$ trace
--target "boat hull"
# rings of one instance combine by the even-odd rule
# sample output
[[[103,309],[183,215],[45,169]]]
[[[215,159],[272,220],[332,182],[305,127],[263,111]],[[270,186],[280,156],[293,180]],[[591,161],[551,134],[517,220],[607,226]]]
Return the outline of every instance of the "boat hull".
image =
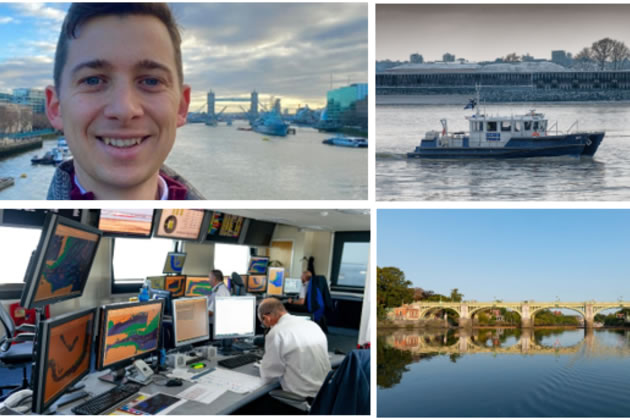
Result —
[[[428,141],[423,139],[421,146],[416,147],[415,151],[407,154],[408,158],[450,159],[473,158],[500,158],[504,159],[511,158],[546,157],[569,156],[593,156],[601,143],[605,133],[581,133],[556,136],[544,136],[528,138],[516,137],[509,140],[504,147],[436,147],[437,140]]]

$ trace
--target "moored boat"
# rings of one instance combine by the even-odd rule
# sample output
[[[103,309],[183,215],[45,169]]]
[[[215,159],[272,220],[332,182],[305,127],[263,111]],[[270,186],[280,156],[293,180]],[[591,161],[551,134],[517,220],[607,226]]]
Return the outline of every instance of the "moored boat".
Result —
[[[333,137],[322,141],[323,144],[325,144],[343,147],[358,148],[367,148],[368,144],[367,140],[363,138],[357,138],[341,136],[336,136],[338,137]]]

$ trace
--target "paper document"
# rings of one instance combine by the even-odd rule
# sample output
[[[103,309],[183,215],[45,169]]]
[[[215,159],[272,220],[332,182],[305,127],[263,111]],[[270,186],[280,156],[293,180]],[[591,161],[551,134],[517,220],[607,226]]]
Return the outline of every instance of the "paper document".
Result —
[[[217,386],[213,384],[196,384],[179,393],[177,396],[184,399],[197,401],[205,404],[209,404],[211,403],[224,393],[225,393],[227,389]]]
[[[251,392],[264,385],[265,385],[265,381],[259,377],[246,374],[225,369],[217,368],[212,372],[199,378],[198,381],[199,384],[207,384],[225,388],[236,393],[246,393]]]

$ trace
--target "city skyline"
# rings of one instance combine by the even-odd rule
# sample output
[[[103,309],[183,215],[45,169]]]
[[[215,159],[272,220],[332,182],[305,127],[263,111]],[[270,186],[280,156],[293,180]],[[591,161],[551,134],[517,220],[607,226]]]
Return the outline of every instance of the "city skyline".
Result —
[[[464,296],[464,300],[491,301],[498,299],[511,302],[528,300],[581,302],[590,300],[607,301],[630,300],[630,262],[626,259],[630,252],[630,210],[379,210],[377,220],[378,231],[377,262],[379,267],[393,266],[401,269],[414,286],[446,295],[456,287]]]
[[[326,93],[331,87],[336,88],[352,83],[366,83],[368,70],[367,17],[367,5],[355,3],[339,4],[321,3],[305,4],[171,3],[171,7],[181,30],[184,71],[184,82],[192,86],[192,99],[190,111],[197,111],[206,101],[207,92],[212,89],[218,97],[249,97],[252,90],[259,92],[261,105],[269,106],[270,96],[281,99],[283,108],[308,104],[312,107],[323,107],[326,103]],[[14,88],[30,87],[41,89],[52,83],[53,60],[60,28],[69,4],[3,3],[0,8],[0,41],[4,47],[0,48],[0,91],[9,92]],[[240,111],[239,104],[231,104],[227,112]],[[218,103],[217,107],[230,104]]]
[[[564,50],[575,55],[584,47],[590,47],[594,41],[607,37],[630,43],[630,29],[624,19],[630,11],[630,5],[616,4],[612,5],[562,4],[548,5],[536,4],[514,5],[433,5],[429,4],[417,5],[405,4],[391,5],[377,4],[376,9],[376,60],[409,60],[409,54],[420,53],[426,61],[442,61],[442,54],[449,53],[473,62],[488,61],[514,53],[521,56],[528,53],[537,58],[551,59],[551,50]]]

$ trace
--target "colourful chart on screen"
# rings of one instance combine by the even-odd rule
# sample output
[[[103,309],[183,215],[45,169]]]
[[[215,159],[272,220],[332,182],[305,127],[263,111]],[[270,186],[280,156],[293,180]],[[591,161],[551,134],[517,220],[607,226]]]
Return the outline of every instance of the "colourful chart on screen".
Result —
[[[157,232],[158,236],[188,239],[194,240],[198,238],[200,233],[201,227],[203,221],[204,213],[202,210],[181,209],[162,209]]]
[[[165,280],[164,290],[170,291],[173,298],[180,297],[184,296],[184,294],[186,287],[186,276],[167,276]]]
[[[37,291],[34,298],[34,302],[65,296],[80,295],[84,281],[87,277],[97,245],[98,235],[93,233],[82,231],[59,223],[46,251],[40,278],[38,282]]]
[[[49,336],[48,352],[44,398],[45,403],[55,397],[77,378],[90,369],[90,360],[92,336],[94,321],[94,313],[92,312],[66,323],[51,328]]]
[[[98,229],[108,232],[113,232],[139,235],[150,236],[151,232],[153,215],[154,209],[136,209],[132,210],[120,209],[101,209]]]
[[[270,267],[268,274],[268,283],[267,294],[279,296],[283,294],[284,270],[284,268]]]
[[[209,296],[212,292],[212,287],[208,278],[206,277],[192,277],[188,276],[186,282],[186,287],[185,296]]]
[[[248,270],[248,273],[253,274],[267,274],[267,265],[269,260],[268,257],[251,257]]]
[[[164,290],[165,286],[165,277],[163,276],[157,276],[153,277],[148,277],[149,282],[150,280],[151,288]]]
[[[104,321],[107,325],[103,358],[103,365],[105,366],[152,351],[156,350],[158,346],[159,332],[162,303],[132,306],[124,308],[108,310]]]
[[[249,275],[247,279],[247,291],[252,293],[261,292],[259,293],[265,292],[266,288],[266,276],[262,275]]]

